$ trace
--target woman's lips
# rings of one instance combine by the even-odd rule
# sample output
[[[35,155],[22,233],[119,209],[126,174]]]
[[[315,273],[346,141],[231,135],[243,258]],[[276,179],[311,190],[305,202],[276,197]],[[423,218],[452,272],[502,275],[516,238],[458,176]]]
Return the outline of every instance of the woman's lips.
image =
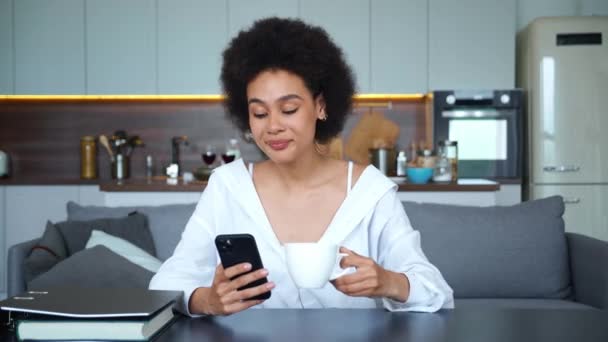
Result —
[[[268,141],[267,143],[270,148],[276,151],[278,151],[283,150],[287,148],[290,142],[289,140],[275,140],[271,141]]]

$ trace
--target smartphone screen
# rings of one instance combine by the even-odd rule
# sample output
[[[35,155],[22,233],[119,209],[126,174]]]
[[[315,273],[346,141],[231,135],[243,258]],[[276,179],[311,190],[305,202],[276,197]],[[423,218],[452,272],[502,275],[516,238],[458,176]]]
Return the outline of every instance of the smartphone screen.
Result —
[[[254,237],[249,234],[225,234],[223,235],[218,235],[215,240],[216,247],[220,257],[223,267],[226,268],[245,262],[252,264],[252,269],[248,273],[261,269],[263,266],[259,252]],[[265,276],[238,289],[241,290],[257,286],[269,282]],[[270,298],[271,293],[269,291],[260,295],[250,298],[253,300]]]

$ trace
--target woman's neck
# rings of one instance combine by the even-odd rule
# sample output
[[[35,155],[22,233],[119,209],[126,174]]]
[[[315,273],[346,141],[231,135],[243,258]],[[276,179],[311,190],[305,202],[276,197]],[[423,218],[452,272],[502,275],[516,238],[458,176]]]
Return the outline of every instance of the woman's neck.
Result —
[[[270,165],[280,182],[290,190],[307,189],[313,188],[325,183],[330,175],[327,173],[328,167],[333,160],[314,151],[308,154],[303,155],[293,162],[288,164],[278,164],[270,161]]]

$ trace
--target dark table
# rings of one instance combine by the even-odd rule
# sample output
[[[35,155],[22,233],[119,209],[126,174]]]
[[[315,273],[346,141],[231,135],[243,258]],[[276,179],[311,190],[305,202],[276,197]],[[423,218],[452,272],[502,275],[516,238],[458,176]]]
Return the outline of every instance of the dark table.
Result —
[[[608,312],[597,310],[487,310],[443,310],[435,314],[419,313],[392,313],[382,310],[351,310],[331,309],[285,310],[249,310],[227,317],[222,317],[191,319],[180,319],[159,337],[157,341],[304,341],[308,342],[321,341],[463,341],[471,342],[478,341],[486,342],[509,341],[574,341],[579,342],[608,341]]]
[[[199,341],[297,341],[315,342],[320,341],[422,341],[428,342],[441,341],[493,342],[508,341],[549,341],[604,342],[608,341],[608,312],[597,310],[534,310],[530,309],[514,310],[443,310],[435,314],[419,313],[391,313],[380,309],[362,310],[322,309],[296,310],[278,309],[276,310],[249,310],[227,317],[209,317],[193,319],[181,317],[154,340],[160,342]],[[0,341],[16,341],[16,337],[8,332],[1,332]]]

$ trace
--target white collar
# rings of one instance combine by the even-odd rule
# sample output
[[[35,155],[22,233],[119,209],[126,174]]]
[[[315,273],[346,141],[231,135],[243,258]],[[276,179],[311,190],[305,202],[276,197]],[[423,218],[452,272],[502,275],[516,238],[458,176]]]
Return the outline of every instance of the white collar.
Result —
[[[373,210],[380,199],[390,190],[396,188],[396,184],[371,165],[366,167],[356,183],[335,214],[319,242],[329,242],[340,245],[363,218]],[[249,215],[251,219],[262,227],[261,231],[268,242],[283,257],[282,246],[270,224],[252,179],[245,164],[241,158],[218,169],[216,173],[222,181],[229,192],[233,194],[245,212]]]

